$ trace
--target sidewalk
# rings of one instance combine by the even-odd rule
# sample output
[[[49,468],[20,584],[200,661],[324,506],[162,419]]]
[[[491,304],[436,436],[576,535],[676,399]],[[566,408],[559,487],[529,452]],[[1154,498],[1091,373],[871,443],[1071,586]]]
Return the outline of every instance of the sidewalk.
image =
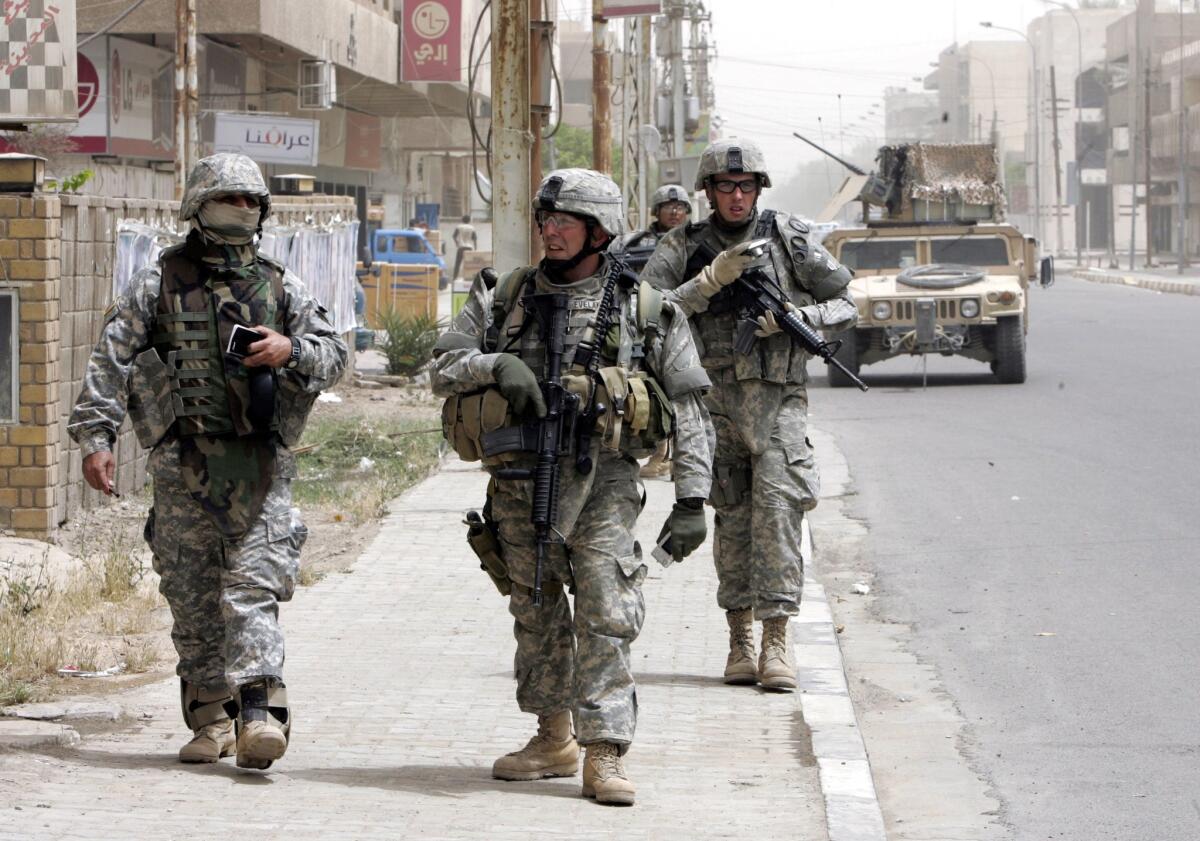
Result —
[[[1131,271],[1123,269],[1083,268],[1067,268],[1073,276],[1092,282],[1123,285],[1174,294],[1200,295],[1200,267],[1186,267],[1183,275],[1179,274],[1175,266],[1160,268],[1144,268]]]
[[[645,587],[648,621],[633,650],[639,687],[639,731],[627,763],[639,797],[633,809],[602,807],[579,797],[580,777],[525,783],[492,781],[489,767],[496,756],[519,747],[533,733],[534,719],[518,712],[513,695],[511,619],[463,541],[462,511],[483,501],[484,476],[474,468],[453,462],[396,502],[375,541],[350,571],[303,590],[282,611],[289,652],[286,674],[296,722],[289,754],[268,773],[238,772],[230,759],[215,766],[183,766],[175,760],[183,735],[175,681],[161,681],[111,699],[126,711],[120,730],[87,736],[78,747],[0,753],[0,839],[199,839],[233,837],[264,839],[528,838],[537,833],[592,839],[733,838],[828,839],[825,804],[828,800],[834,837],[855,838],[853,811],[874,808],[873,793],[852,782],[844,799],[830,788],[852,768],[857,729],[844,692],[840,658],[820,587],[811,583],[796,631],[801,660],[808,693],[780,694],[723,686],[719,677],[727,650],[725,621],[716,605],[710,543],[683,564],[664,570],[652,561]],[[670,483],[650,481],[650,499],[638,526],[642,546],[650,545],[670,507]],[[830,745],[818,770],[813,743]],[[846,832],[835,831],[848,805]],[[814,644],[827,653],[814,662]],[[829,710],[823,732],[820,711]]]

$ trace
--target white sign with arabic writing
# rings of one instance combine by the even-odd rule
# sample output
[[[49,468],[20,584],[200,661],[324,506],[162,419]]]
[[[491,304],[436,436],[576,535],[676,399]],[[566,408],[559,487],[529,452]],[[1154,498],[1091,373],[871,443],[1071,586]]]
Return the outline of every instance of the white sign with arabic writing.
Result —
[[[0,122],[20,124],[42,122],[75,121],[77,114],[76,83],[76,0],[4,0],[0,9]]]
[[[218,112],[215,116],[214,151],[239,152],[260,163],[275,163],[313,166],[317,165],[319,125],[315,120],[297,118]]]

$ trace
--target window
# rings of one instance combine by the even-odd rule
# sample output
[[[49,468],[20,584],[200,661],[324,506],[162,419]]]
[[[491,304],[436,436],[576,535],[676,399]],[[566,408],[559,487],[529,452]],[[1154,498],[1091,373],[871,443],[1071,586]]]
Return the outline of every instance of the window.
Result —
[[[914,239],[891,239],[887,240],[869,240],[849,241],[841,244],[840,261],[851,269],[857,271],[876,269],[900,269],[915,265],[916,261],[916,243]]]
[[[1009,262],[1007,243],[1003,237],[973,237],[931,241],[932,261],[936,263],[952,263],[976,266],[1007,266]]]
[[[15,289],[0,290],[0,422],[16,422],[19,418],[19,307],[18,294]]]

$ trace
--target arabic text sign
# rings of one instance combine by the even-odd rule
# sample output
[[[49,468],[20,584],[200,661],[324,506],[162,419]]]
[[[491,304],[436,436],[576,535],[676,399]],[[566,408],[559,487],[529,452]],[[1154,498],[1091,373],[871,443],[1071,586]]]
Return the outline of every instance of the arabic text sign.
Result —
[[[401,81],[436,81],[459,82],[463,80],[461,22],[462,18],[461,0],[405,0],[403,14]]]
[[[604,0],[602,7],[601,16],[607,18],[630,16],[659,15],[662,11],[662,0]]]
[[[74,121],[77,109],[75,44],[76,36],[75,0],[3,0],[0,10],[0,114],[6,122],[18,123],[52,121]]]
[[[313,166],[317,164],[319,129],[317,121],[297,118],[265,116],[220,112],[215,115],[214,151],[240,152],[260,163],[275,163]]]

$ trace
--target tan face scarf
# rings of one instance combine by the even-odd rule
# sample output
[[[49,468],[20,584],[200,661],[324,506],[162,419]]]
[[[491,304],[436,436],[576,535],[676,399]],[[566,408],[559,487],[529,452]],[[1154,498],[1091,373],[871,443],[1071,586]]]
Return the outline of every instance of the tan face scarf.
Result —
[[[261,213],[260,207],[256,205],[250,208],[244,208],[213,200],[203,202],[198,213],[198,225],[207,241],[218,244],[237,245],[246,245],[251,243],[258,227]]]

